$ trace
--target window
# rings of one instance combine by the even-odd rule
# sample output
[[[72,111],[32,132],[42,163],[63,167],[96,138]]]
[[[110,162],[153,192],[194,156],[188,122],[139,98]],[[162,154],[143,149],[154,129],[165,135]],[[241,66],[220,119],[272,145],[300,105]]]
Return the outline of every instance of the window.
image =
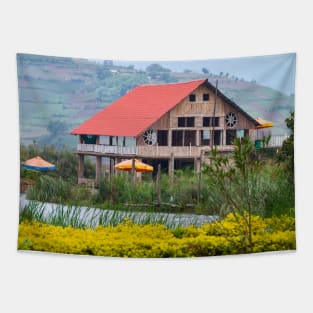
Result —
[[[125,137],[122,136],[118,136],[117,139],[117,145],[120,146],[125,146]]]
[[[172,146],[183,146],[183,131],[181,130],[173,130],[172,133]]]
[[[183,117],[178,117],[178,127],[185,127],[185,118]]]
[[[204,93],[203,96],[203,101],[209,101],[209,94],[208,93]]]
[[[117,144],[117,137],[113,136],[110,136],[110,145],[116,146]]]
[[[236,132],[236,138],[243,138],[244,136],[244,130],[242,129],[238,129]]]
[[[195,102],[196,100],[196,95],[194,94],[190,94],[189,97],[189,101],[191,102]]]
[[[196,131],[185,130],[184,133],[184,146],[195,146],[196,144]]]
[[[226,145],[233,145],[233,142],[236,137],[236,130],[232,130],[228,129],[226,131]]]
[[[157,133],[157,141],[159,146],[167,146],[168,144],[168,131],[166,130],[158,130]]]
[[[211,135],[209,130],[205,130],[201,131],[201,145],[203,146],[210,145],[210,135]]]
[[[186,120],[186,126],[189,127],[194,127],[195,119],[194,117],[187,117]]]
[[[172,133],[172,146],[190,146],[188,145],[195,146],[196,144],[196,131],[192,130],[173,130]]]
[[[96,144],[97,136],[93,135],[81,135],[82,140],[84,144]]]
[[[210,127],[210,117],[203,117],[203,127]]]
[[[214,130],[214,138],[213,145],[215,146],[222,145],[222,131],[220,130]]]
[[[213,127],[211,126],[218,127],[219,125],[219,117],[203,117],[203,127]]]
[[[195,118],[193,117],[178,117],[178,127],[194,127],[195,122]]]

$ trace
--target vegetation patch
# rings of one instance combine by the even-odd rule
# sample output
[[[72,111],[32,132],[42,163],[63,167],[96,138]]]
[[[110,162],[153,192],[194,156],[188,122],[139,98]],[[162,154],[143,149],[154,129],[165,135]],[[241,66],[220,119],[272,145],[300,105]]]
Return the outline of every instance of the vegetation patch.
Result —
[[[263,219],[257,216],[252,216],[253,244],[253,251],[247,251],[242,236],[242,228],[245,223],[237,223],[233,214],[229,214],[224,220],[206,225],[198,228],[193,226],[170,229],[161,224],[153,225],[137,225],[126,219],[123,223],[113,227],[107,227],[99,226],[94,229],[79,229],[72,227],[65,227],[49,225],[36,222],[22,222],[19,227],[18,249],[53,252],[71,254],[93,255],[119,257],[153,258],[174,257],[193,257],[238,254],[250,252],[259,252],[285,250],[296,250],[296,241],[294,227],[294,218],[283,216],[274,219]]]

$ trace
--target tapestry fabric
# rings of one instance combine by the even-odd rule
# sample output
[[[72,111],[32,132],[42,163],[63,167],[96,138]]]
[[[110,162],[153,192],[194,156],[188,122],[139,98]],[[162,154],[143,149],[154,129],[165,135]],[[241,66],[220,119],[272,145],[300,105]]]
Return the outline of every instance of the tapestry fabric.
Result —
[[[266,56],[185,61],[130,61],[85,59],[24,54],[17,54],[17,67],[19,102],[20,150],[20,198],[18,238],[18,250],[24,250],[109,257],[158,258],[192,257],[243,254],[273,251],[296,250],[294,160],[294,131],[296,54],[291,53]]]

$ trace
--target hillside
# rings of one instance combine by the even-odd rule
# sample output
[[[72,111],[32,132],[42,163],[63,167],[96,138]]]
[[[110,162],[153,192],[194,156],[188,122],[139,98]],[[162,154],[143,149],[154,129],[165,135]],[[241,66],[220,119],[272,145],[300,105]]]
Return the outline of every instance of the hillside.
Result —
[[[175,72],[158,65],[150,65],[144,70],[135,69],[132,65],[116,65],[111,61],[96,62],[83,59],[64,58],[23,54],[17,54],[20,125],[20,138],[22,143],[27,144],[31,143],[35,140],[39,144],[54,144],[60,147],[64,145],[74,147],[78,139],[68,134],[68,131],[139,84],[163,83],[185,81],[207,77],[213,85],[218,79],[219,89],[255,118],[259,116],[274,121],[276,126],[273,130],[273,133],[285,134],[284,120],[294,108],[294,99],[276,90],[258,85],[255,81],[248,82],[228,74],[199,73],[188,70],[184,70],[180,72]]]

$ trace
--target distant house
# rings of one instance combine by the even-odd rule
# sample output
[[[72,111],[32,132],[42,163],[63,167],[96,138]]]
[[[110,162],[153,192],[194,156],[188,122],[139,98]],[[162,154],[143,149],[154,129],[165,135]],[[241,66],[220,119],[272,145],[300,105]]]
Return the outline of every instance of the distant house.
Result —
[[[232,145],[234,138],[246,136],[254,137],[254,132],[259,123],[236,104],[218,90],[205,79],[187,82],[156,85],[142,85],[136,87],[114,102],[71,131],[71,134],[80,136],[77,151],[79,158],[79,168],[78,179],[83,178],[84,155],[91,155],[97,158],[96,182],[99,181],[102,157],[110,158],[111,165],[120,160],[136,157],[154,165],[160,162],[171,171],[175,168],[179,168],[185,163],[192,163],[197,170],[202,158],[206,158],[205,154],[212,149],[213,145],[220,151],[226,152],[235,149]]]

